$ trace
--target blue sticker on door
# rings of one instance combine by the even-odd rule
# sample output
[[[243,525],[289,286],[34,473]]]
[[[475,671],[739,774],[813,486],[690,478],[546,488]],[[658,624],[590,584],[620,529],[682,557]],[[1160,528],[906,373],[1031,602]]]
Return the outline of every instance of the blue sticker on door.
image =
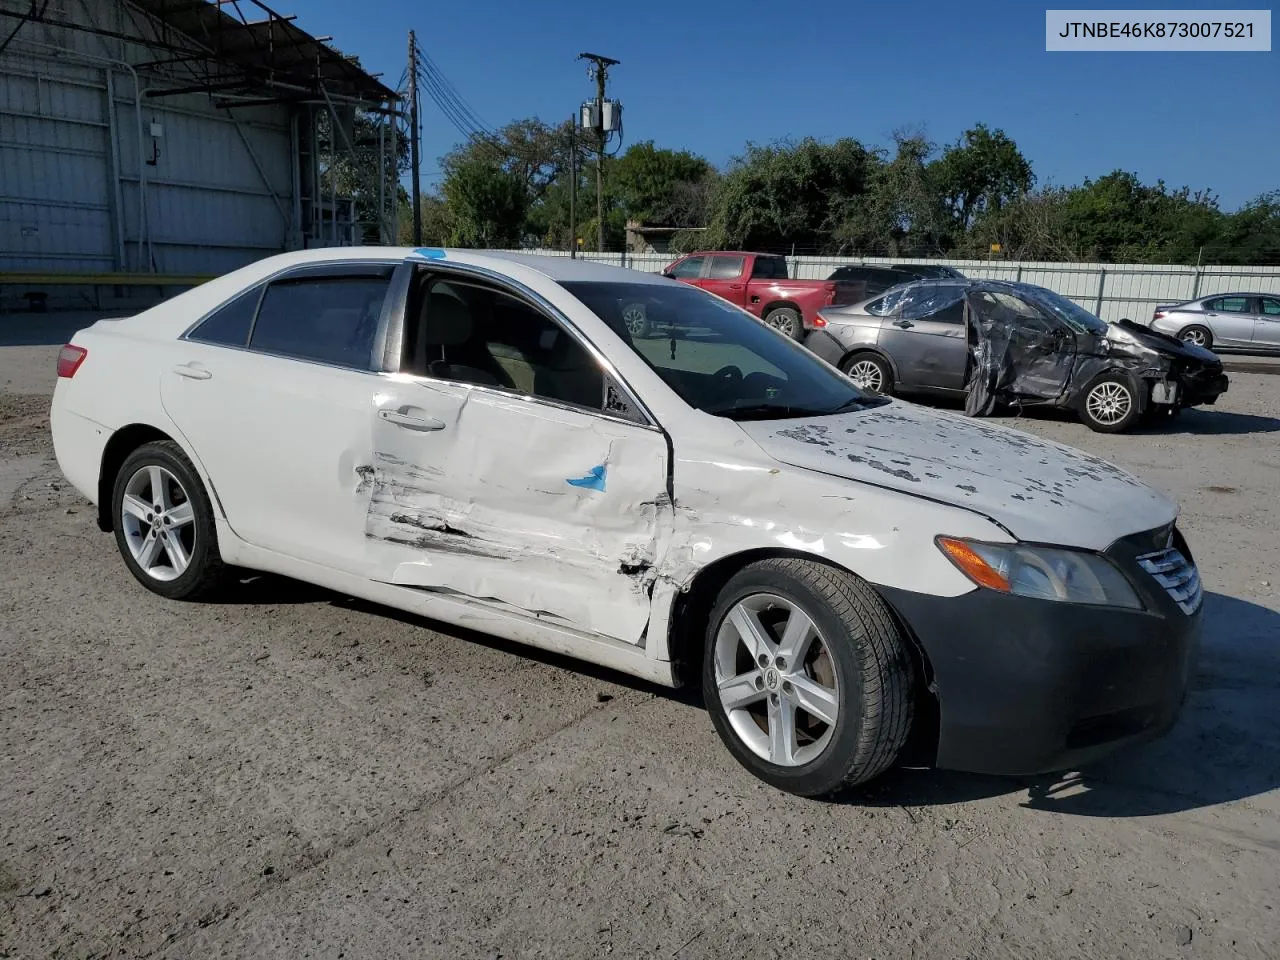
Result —
[[[604,492],[606,479],[606,466],[602,464],[592,468],[586,476],[579,478],[569,478],[565,481],[572,486]]]

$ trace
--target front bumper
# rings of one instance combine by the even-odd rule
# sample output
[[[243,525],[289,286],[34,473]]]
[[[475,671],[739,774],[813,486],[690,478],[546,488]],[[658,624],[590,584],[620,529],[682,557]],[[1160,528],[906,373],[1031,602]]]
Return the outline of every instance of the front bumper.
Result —
[[[1207,368],[1199,371],[1185,371],[1177,378],[1181,389],[1180,406],[1189,407],[1205,404],[1213,405],[1219,396],[1228,390],[1229,382],[1227,375],[1220,368],[1214,369]]]
[[[1070,604],[1005,595],[982,588],[958,598],[943,598],[882,587],[885,598],[916,636],[930,660],[940,716],[936,766],[976,773],[1026,775],[1075,769],[1126,745],[1158,737],[1174,725],[1188,689],[1199,636],[1201,607],[1187,615],[1156,581],[1136,565],[1137,550],[1122,540],[1112,552],[1146,604],[1146,611]]]

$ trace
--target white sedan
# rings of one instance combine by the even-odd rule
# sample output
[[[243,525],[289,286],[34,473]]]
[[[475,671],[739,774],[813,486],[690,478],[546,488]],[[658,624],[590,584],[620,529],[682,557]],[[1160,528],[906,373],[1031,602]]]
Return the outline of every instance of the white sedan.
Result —
[[[1012,430],[860,392],[847,377],[727,301],[670,279],[569,259],[430,249],[313,250],[264,259],[128,319],[102,320],[76,334],[60,353],[51,427],[61,471],[97,509],[134,578],[174,600],[208,596],[228,586],[227,567],[273,572],[444,621],[581,658],[670,686],[698,677],[715,727],[738,761],[767,782],[800,795],[822,795],[876,776],[905,754],[956,769],[1020,774],[1074,767],[1121,744],[1154,737],[1172,725],[1186,689],[1201,607],[1200,580],[1168,499],[1107,462]],[[643,316],[661,335],[633,340],[635,317]]]

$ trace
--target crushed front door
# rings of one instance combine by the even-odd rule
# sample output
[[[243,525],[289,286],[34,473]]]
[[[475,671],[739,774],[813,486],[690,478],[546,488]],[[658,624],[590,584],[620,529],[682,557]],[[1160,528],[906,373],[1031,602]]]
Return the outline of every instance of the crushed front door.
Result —
[[[589,633],[638,644],[649,619],[651,584],[667,541],[672,511],[667,493],[668,447],[661,431],[581,410],[464,384],[405,376],[391,381],[377,400],[373,428],[373,459],[365,471],[370,497],[365,537],[381,581],[455,594]]]

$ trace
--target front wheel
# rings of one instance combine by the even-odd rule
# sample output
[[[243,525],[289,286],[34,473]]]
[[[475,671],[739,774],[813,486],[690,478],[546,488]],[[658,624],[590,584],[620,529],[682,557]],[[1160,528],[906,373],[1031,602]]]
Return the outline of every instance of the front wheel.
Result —
[[[633,339],[643,339],[649,337],[652,332],[651,322],[648,318],[646,310],[642,304],[629,304],[622,313],[624,323],[628,332]]]
[[[202,482],[180,447],[171,441],[145,443],[126,458],[114,480],[112,499],[113,523],[118,548],[132,575],[149,590],[171,599],[195,599],[210,593],[223,582],[225,568],[218,549],[213,513]]]
[[[1138,402],[1132,385],[1128,378],[1118,374],[1103,374],[1097,378],[1086,388],[1079,404],[1079,414],[1082,421],[1092,430],[1103,433],[1120,433],[1132,426],[1139,416]]]
[[[785,307],[771,309],[763,318],[764,322],[797,341],[801,340],[804,335],[803,319],[799,311],[793,308]]]
[[[709,621],[703,665],[703,694],[715,728],[734,757],[758,778],[780,789],[803,796],[822,796],[873,778],[892,766],[907,740],[913,715],[912,666],[905,642],[885,604],[869,586],[851,574],[820,563],[794,558],[775,558],[752,563],[732,577],[721,592]]]

